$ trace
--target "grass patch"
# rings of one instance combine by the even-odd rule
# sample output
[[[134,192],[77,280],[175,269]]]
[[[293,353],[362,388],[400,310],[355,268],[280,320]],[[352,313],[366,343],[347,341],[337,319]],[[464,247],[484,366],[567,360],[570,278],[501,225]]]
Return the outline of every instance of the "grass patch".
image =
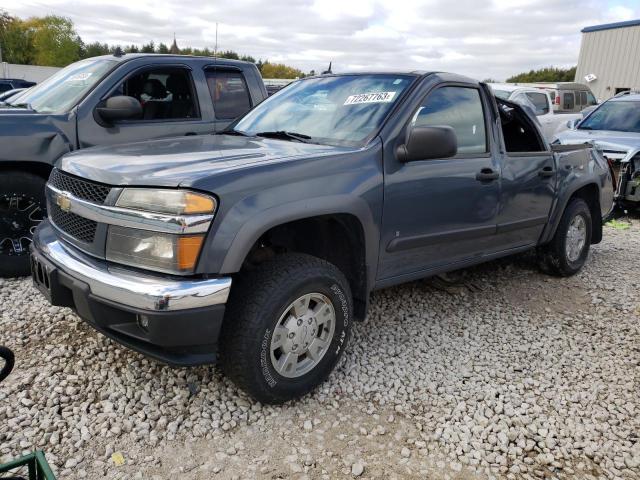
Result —
[[[607,226],[619,230],[626,230],[630,228],[631,224],[627,222],[620,221],[616,219],[613,219],[606,223]]]

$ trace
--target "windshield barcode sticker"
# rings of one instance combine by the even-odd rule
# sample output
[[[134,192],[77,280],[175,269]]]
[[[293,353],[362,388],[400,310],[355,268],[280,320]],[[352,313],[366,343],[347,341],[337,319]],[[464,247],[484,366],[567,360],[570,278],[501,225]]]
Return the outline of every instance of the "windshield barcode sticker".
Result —
[[[391,92],[384,92],[368,93],[353,95],[349,96],[345,101],[343,105],[349,105],[371,103],[388,103],[394,100],[396,92],[395,91]]]

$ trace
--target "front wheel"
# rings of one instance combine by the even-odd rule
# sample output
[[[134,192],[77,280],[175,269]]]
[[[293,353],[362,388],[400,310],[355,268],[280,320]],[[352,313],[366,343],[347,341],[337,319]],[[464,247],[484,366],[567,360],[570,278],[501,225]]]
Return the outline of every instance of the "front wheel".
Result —
[[[275,258],[252,271],[245,272],[235,280],[222,330],[220,345],[220,364],[225,374],[257,400],[263,403],[275,404],[299,397],[311,391],[326,379],[340,358],[348,342],[353,309],[350,289],[345,277],[334,265],[312,256],[300,254],[287,254]]]
[[[28,275],[30,270],[29,257],[29,247],[31,243],[34,230],[46,215],[46,205],[44,193],[45,181],[42,177],[19,171],[0,172],[0,277],[10,277]]]
[[[553,238],[550,243],[539,248],[538,255],[540,268],[546,273],[558,276],[570,276],[576,274],[585,264],[590,248],[592,232],[592,219],[590,210],[586,202],[579,198],[575,198],[570,201],[565,210]]]

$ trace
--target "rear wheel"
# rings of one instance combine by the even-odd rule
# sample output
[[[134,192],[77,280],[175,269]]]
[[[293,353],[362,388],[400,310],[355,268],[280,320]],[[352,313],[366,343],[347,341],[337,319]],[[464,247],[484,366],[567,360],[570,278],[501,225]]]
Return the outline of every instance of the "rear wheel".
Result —
[[[538,250],[539,265],[544,272],[558,276],[571,276],[578,272],[585,264],[590,248],[592,232],[592,219],[589,207],[585,201],[579,198],[573,198],[567,206],[552,241]]]
[[[7,277],[28,275],[30,270],[29,261],[29,248],[35,228],[46,217],[46,205],[44,193],[45,180],[38,176],[24,172],[14,171],[0,173],[0,277]]]
[[[252,271],[243,273],[234,282],[220,341],[220,363],[223,370],[236,384],[262,403],[280,403],[307,394],[327,378],[342,354],[348,342],[353,308],[349,286],[344,276],[334,265],[309,255],[288,254],[277,257]]]

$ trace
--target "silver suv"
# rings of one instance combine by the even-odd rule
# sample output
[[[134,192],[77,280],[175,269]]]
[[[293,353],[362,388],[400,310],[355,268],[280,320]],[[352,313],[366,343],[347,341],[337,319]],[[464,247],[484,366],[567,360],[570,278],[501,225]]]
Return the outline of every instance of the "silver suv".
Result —
[[[578,144],[592,141],[602,152],[607,159],[613,171],[617,202],[625,206],[640,207],[640,93],[625,92],[605,102],[589,114],[582,120],[573,125],[571,129],[558,133],[555,143],[566,144]]]

